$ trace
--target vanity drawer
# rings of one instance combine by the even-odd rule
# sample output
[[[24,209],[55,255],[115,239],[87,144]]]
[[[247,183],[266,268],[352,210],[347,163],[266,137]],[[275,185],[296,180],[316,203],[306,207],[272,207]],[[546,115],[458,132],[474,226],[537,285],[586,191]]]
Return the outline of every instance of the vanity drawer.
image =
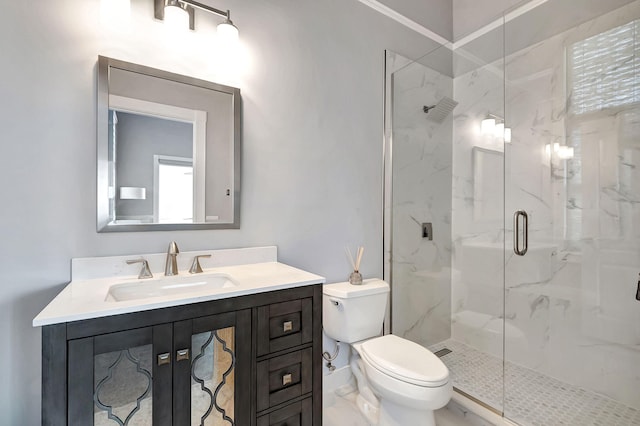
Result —
[[[258,417],[257,426],[312,426],[312,398],[307,398],[303,400],[274,411],[268,414]]]
[[[312,391],[312,348],[307,348],[302,350],[279,356],[257,363],[257,411],[261,411]]]
[[[297,300],[273,304],[265,306],[259,307],[257,314],[258,318],[257,331],[257,354],[260,356],[301,345],[312,341],[312,298],[306,298]]]

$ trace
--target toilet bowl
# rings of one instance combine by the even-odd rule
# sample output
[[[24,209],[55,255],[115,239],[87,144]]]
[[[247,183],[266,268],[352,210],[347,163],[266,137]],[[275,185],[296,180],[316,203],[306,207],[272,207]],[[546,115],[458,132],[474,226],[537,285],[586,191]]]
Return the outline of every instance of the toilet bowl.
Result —
[[[323,287],[323,317],[325,333],[334,339],[351,345],[351,368],[357,380],[360,394],[357,399],[358,406],[370,423],[382,426],[435,426],[433,411],[446,406],[453,392],[448,370],[441,360],[427,349],[413,342],[392,334],[380,336],[389,289],[388,283],[380,280],[365,280],[362,286],[354,286],[347,283],[328,284]]]
[[[438,357],[420,345],[394,335],[386,335],[355,344],[353,347],[362,360],[368,385],[379,400],[379,425],[386,426],[406,425],[419,426],[435,426],[433,411],[445,406],[451,398],[453,390],[448,370]]]

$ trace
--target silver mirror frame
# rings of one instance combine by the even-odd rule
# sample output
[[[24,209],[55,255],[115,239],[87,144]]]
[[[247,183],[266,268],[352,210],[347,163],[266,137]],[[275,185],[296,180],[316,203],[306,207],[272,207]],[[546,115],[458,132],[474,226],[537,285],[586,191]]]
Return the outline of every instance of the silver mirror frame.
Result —
[[[97,99],[97,232],[122,232],[184,230],[229,229],[240,229],[241,137],[241,102],[240,89],[152,68],[106,57],[98,56]],[[233,222],[225,223],[196,223],[126,224],[118,225],[111,223],[109,207],[108,156],[108,148],[109,78],[111,68],[115,68],[195,86],[226,93],[232,95],[233,122],[233,163],[234,177]]]

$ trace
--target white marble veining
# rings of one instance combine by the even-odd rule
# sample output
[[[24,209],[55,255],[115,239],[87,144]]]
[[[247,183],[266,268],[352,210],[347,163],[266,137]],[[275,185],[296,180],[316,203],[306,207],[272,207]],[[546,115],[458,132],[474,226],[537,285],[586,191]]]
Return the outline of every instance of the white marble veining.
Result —
[[[452,79],[418,63],[411,63],[393,74],[393,126],[391,231],[393,252],[391,269],[393,333],[422,344],[430,344],[450,337],[450,286],[451,218],[450,214],[451,196],[451,163],[452,113],[441,123],[430,121],[429,114],[424,113],[423,106],[433,106],[445,97],[452,97]],[[422,237],[422,223],[432,223],[433,241]]]
[[[636,104],[622,103],[611,109],[617,94],[604,94],[610,109],[586,111],[571,90],[600,91],[600,86],[576,88],[579,77],[571,59],[575,44],[626,25],[638,32],[640,16],[640,0],[617,9],[569,29],[566,23],[583,12],[549,23],[559,31],[520,31],[518,24],[535,18],[541,9],[492,33],[484,47],[495,52],[455,51],[456,72],[451,93],[446,78],[417,63],[394,73],[393,156],[393,179],[385,182],[394,192],[386,200],[385,213],[394,219],[385,229],[385,235],[392,235],[392,251],[384,252],[392,267],[392,319],[393,332],[426,345],[451,336],[457,340],[490,355],[539,374],[596,393],[631,408],[640,409],[640,310],[634,298],[640,264],[640,110]],[[620,43],[602,41],[593,79],[608,87],[616,69],[636,63],[640,46],[635,37],[622,53]],[[445,127],[425,121],[417,108],[431,98],[433,103],[444,94],[460,102],[453,112],[453,139]],[[529,250],[525,258],[513,254],[513,212],[521,208],[529,213]],[[499,138],[480,134],[480,123],[489,113],[503,118],[512,131],[512,143],[506,144]],[[431,218],[449,239],[426,242],[419,238],[418,225]],[[553,144],[573,148],[573,158],[561,158]],[[567,5],[548,1],[543,10],[566,11]],[[640,86],[636,71],[619,79],[630,80],[635,92]],[[498,402],[512,397],[499,386],[492,397]],[[447,172],[452,175],[452,193],[449,199],[446,190]],[[508,57],[485,64],[481,58],[499,58],[508,51]],[[496,382],[502,382],[503,369],[495,370]],[[450,296],[450,319],[444,305]],[[627,92],[620,99],[636,99]]]
[[[188,304],[321,283],[326,280],[322,277],[275,261],[276,251],[275,247],[262,248],[229,250],[216,250],[204,252],[183,252],[178,255],[179,275],[189,278],[194,277],[187,272],[189,264],[195,254],[212,254],[212,259],[203,259],[202,265],[204,272],[199,276],[205,279],[208,274],[222,274],[230,276],[237,285],[209,291],[197,291],[115,302],[106,297],[112,285],[139,281],[137,275],[140,265],[126,265],[125,260],[140,256],[112,257],[85,259],[75,259],[71,264],[79,269],[71,275],[90,278],[72,280],[33,320],[33,326],[41,326],[53,324]],[[159,276],[148,280],[163,280],[162,271],[165,254],[150,254],[141,256],[150,260],[151,270]],[[100,277],[95,276],[92,267],[104,274]],[[211,267],[207,260],[216,266]]]
[[[455,111],[453,169],[452,337],[482,351],[520,365],[544,375],[598,393],[633,408],[640,409],[640,311],[634,297],[640,265],[640,146],[638,142],[640,111],[632,105],[580,115],[573,110],[571,91],[572,72],[569,54],[573,44],[640,19],[640,2],[636,2],[508,55],[504,67],[506,86],[502,82],[502,61],[485,65],[454,78],[454,95],[460,103]],[[473,172],[473,150],[475,146],[496,151],[504,159],[504,177],[490,177],[497,192],[506,194],[506,204],[495,209],[494,218],[474,216],[476,178]],[[513,229],[511,213],[522,208],[530,214],[529,252],[523,259],[512,254]],[[505,117],[514,139],[508,146],[479,134],[479,120],[488,112]],[[566,159],[545,151],[545,146],[556,143],[574,147],[574,158]],[[513,40],[506,38],[506,51],[512,51]],[[619,65],[611,58],[611,70]],[[604,72],[597,79],[606,80]],[[510,397],[508,387],[504,398]]]
[[[503,313],[504,252],[505,248],[503,226],[504,207],[503,203],[505,151],[502,141],[492,135],[481,135],[480,123],[489,114],[504,117],[504,90],[503,75],[500,63],[482,65],[480,61],[473,70],[457,75],[454,79],[454,95],[460,103],[454,112],[452,210],[452,269],[451,282],[452,304],[452,337],[468,343],[497,356],[503,353]],[[468,68],[467,51],[455,59],[466,66],[457,66],[458,70]],[[493,46],[497,53],[502,51],[502,44],[498,43]]]

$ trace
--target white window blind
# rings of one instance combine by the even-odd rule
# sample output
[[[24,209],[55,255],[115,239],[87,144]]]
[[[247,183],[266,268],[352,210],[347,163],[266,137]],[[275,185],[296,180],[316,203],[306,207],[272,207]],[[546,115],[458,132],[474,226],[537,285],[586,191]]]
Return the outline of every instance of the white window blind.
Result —
[[[571,112],[576,115],[637,103],[640,99],[639,71],[640,67],[640,44],[638,40],[640,29],[640,19],[610,30],[575,43],[570,47],[569,52],[571,63],[571,80],[570,84],[572,92]]]

